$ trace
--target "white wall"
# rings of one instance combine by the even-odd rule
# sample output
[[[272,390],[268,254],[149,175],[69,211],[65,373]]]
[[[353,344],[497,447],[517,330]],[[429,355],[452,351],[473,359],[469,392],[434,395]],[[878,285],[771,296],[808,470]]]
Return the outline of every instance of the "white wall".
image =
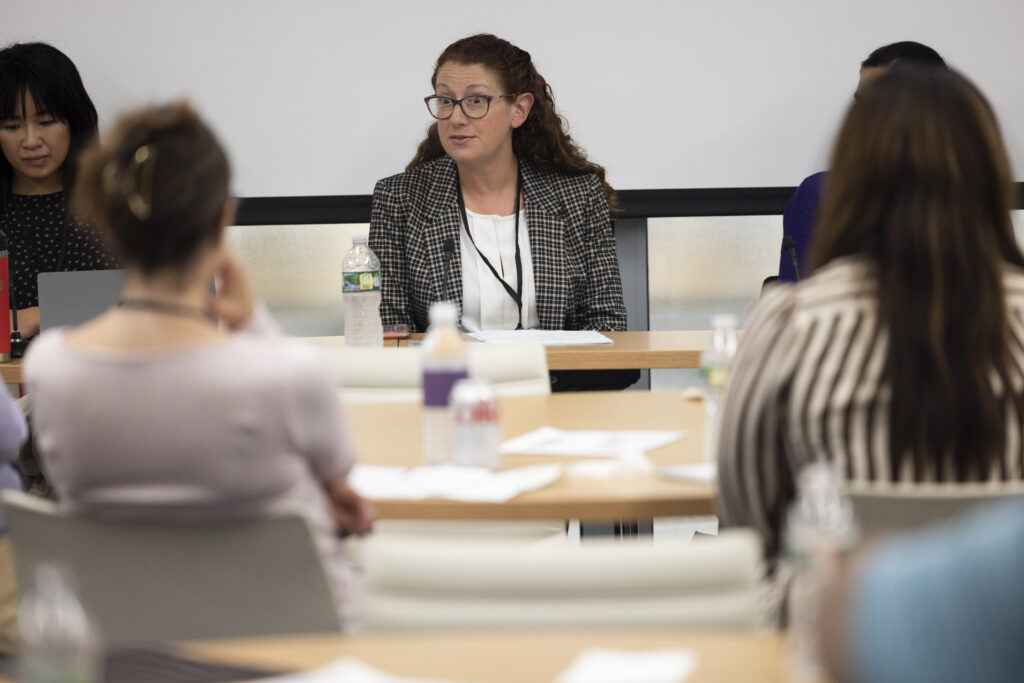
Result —
[[[551,85],[578,141],[609,170],[610,180],[619,189],[793,185],[810,172],[825,167],[832,134],[855,86],[859,62],[876,46],[908,38],[928,43],[982,86],[999,113],[1017,170],[1024,168],[1024,81],[1017,72],[1024,61],[1024,1],[1008,0],[518,0],[506,4],[480,0],[382,0],[375,2],[306,0],[4,0],[0,42],[43,40],[62,48],[77,64],[106,125],[120,109],[142,102],[184,95],[192,98],[214,123],[234,159],[238,195],[369,194],[376,179],[403,169],[430,120],[420,99],[428,93],[432,62],[448,42],[474,32],[491,30],[527,49]]]

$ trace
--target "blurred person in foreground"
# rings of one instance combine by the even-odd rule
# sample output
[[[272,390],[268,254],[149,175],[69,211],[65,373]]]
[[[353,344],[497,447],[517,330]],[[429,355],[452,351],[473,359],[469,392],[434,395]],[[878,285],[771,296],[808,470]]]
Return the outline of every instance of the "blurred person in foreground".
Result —
[[[861,482],[976,482],[1024,479],[1024,261],[1009,219],[1015,196],[1012,173],[995,116],[984,96],[965,77],[945,68],[898,64],[862,92],[848,112],[835,145],[830,176],[811,256],[811,276],[800,284],[767,291],[750,315],[724,402],[719,453],[719,510],[723,525],[753,526],[762,532],[769,554],[774,557],[797,474],[808,462],[831,461],[846,480]]]
[[[123,116],[103,141],[84,152],[74,194],[77,210],[104,231],[126,268],[119,305],[78,328],[48,331],[32,346],[24,364],[41,464],[61,503],[72,512],[113,518],[190,520],[252,517],[284,503],[306,512],[327,563],[343,620],[350,622],[354,600],[353,577],[338,539],[339,533],[366,533],[372,524],[369,507],[346,483],[354,458],[336,389],[314,351],[285,339],[263,306],[254,303],[242,264],[226,247],[225,232],[234,219],[235,202],[229,196],[229,164],[220,142],[188,104],[181,103],[142,109]],[[208,284],[217,278],[218,291],[211,296]]]
[[[0,490],[22,490],[22,481],[20,475],[10,463],[27,437],[27,426],[23,411],[5,389],[0,394]],[[9,654],[13,651],[16,634],[16,622],[17,604],[16,587],[9,540],[6,535],[6,525],[0,509],[0,655]]]
[[[821,202],[823,186],[828,176],[828,172],[822,171],[807,177],[798,187],[788,202],[783,215],[783,236],[793,238],[796,259],[802,275],[806,275],[807,258]],[[886,72],[895,63],[928,65],[943,67],[945,63],[941,56],[932,48],[914,41],[902,41],[877,48],[861,63],[858,84],[854,97],[858,97],[860,92]],[[797,278],[790,255],[784,250],[780,258],[779,281],[794,282]]]
[[[925,683],[959,683],[963,681],[1007,682],[1020,681],[1024,667],[1024,648],[1020,648],[1024,620],[1024,503],[996,503],[953,522],[885,540],[863,552],[833,586],[833,593],[827,604],[824,633],[825,650],[834,681]]]

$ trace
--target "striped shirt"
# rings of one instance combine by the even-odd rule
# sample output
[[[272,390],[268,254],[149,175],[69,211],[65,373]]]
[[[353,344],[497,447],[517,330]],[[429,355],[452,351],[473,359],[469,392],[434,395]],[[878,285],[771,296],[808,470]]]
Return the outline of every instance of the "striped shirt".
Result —
[[[797,473],[811,461],[832,461],[847,480],[859,482],[878,481],[934,482],[956,480],[951,461],[914,464],[914,458],[904,458],[899,472],[891,472],[889,449],[890,390],[883,378],[887,349],[887,331],[879,326],[877,285],[872,264],[856,257],[836,260],[797,286],[778,286],[766,292],[751,313],[735,362],[721,417],[718,510],[722,524],[753,526],[763,533],[770,554],[778,551],[778,535],[794,492]],[[1010,335],[1012,385],[1019,391],[1024,382],[1024,272],[1008,267],[1004,280]],[[1005,458],[992,466],[991,481],[1023,479],[1021,426],[1024,416],[1008,415]]]

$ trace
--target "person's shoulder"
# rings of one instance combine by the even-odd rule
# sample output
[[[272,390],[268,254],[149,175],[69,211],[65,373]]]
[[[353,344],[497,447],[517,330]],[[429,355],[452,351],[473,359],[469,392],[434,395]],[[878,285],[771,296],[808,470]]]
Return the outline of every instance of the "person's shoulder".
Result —
[[[805,178],[798,187],[798,192],[820,194],[822,187],[827,179],[828,171],[820,171]]]
[[[534,198],[552,205],[570,209],[589,205],[599,200],[604,201],[603,188],[597,174],[582,172],[572,172],[546,168],[522,161],[520,166],[523,177],[526,192]]]
[[[63,340],[64,328],[56,328],[41,333],[32,341],[27,350],[23,362],[25,378],[33,378],[53,367],[54,361],[65,356],[65,348]]]
[[[429,186],[437,177],[453,174],[454,162],[446,154],[431,161],[423,163],[397,174],[380,179],[377,183],[375,189],[375,194],[382,191],[394,194],[404,194],[422,187]]]
[[[865,258],[858,256],[850,256],[836,259],[819,268],[807,278],[792,287],[797,307],[804,313],[813,314],[818,311],[832,311],[835,307],[847,305],[859,307],[867,306],[872,307],[877,305],[878,297],[878,278],[876,266]]]

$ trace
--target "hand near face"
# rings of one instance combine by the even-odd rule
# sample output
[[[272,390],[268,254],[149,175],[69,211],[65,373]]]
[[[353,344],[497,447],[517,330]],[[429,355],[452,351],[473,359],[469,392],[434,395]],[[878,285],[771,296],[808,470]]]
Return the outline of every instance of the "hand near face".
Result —
[[[343,535],[355,534],[364,535],[372,530],[372,525],[375,518],[375,513],[370,502],[363,498],[350,487],[345,476],[334,478],[327,486],[326,489],[330,506],[330,511],[339,531]]]
[[[218,282],[217,291],[207,301],[207,311],[223,322],[233,331],[245,325],[252,315],[254,308],[254,302],[249,282],[240,258],[225,248],[215,275]]]

